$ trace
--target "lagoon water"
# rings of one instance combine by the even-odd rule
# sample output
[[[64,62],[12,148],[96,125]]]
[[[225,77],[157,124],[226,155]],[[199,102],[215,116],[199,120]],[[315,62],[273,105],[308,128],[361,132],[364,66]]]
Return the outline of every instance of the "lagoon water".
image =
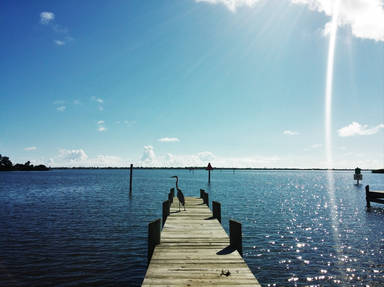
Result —
[[[372,189],[384,190],[384,175],[364,172],[363,186],[354,185],[353,172],[333,172],[335,190],[331,196],[326,171],[225,171],[215,170],[212,174],[212,183],[208,187],[206,171],[178,170],[134,170],[133,195],[129,196],[129,170],[54,170],[46,172],[0,172],[0,286],[140,286],[146,271],[147,223],[161,216],[161,204],[174,183],[170,176],[179,175],[180,187],[186,196],[198,196],[201,187],[210,193],[210,200],[220,201],[222,205],[222,220],[224,228],[228,231],[228,219],[233,218],[243,223],[243,246],[244,258],[262,286],[384,286],[384,205],[372,203],[371,211],[366,210],[364,185],[369,183]]]

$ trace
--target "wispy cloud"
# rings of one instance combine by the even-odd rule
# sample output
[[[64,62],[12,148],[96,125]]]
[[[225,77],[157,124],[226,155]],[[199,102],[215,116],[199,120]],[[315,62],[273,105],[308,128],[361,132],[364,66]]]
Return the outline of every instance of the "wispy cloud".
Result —
[[[174,137],[162,137],[164,138],[159,138],[158,141],[161,142],[180,142],[180,140],[178,138]]]
[[[349,125],[339,129],[337,132],[340,137],[346,137],[360,135],[372,135],[377,133],[381,130],[380,129],[384,128],[384,124],[380,124],[374,127],[368,129],[368,125],[361,125],[361,124],[357,122],[353,122]]]
[[[253,6],[260,0],[194,0],[197,2],[203,2],[211,4],[222,4],[226,6],[230,11],[235,12],[236,12],[236,9],[242,6],[254,7]]]
[[[284,130],[283,133],[284,135],[293,136],[301,134],[300,133],[296,131],[286,130]]]
[[[37,147],[36,146],[33,146],[29,147],[25,147],[24,150],[27,151],[33,151],[37,149]]]
[[[60,112],[64,112],[66,110],[66,106],[60,106],[55,109]]]
[[[321,144],[312,144],[312,145],[304,149],[304,151],[311,151],[320,149],[323,145]]]
[[[62,46],[66,44],[66,42],[61,40],[54,40],[54,43],[59,46]]]
[[[99,132],[103,132],[107,130],[107,128],[105,126],[105,122],[103,120],[99,120],[97,123],[98,127],[97,129]]]
[[[53,21],[55,18],[55,14],[53,12],[45,11],[40,13],[40,23],[44,25],[46,25]]]
[[[50,29],[54,32],[56,40],[54,38],[53,43],[57,46],[63,46],[70,42],[74,40],[72,36],[69,33],[68,28],[65,27],[57,23],[56,23],[55,19],[56,17],[54,13],[49,11],[45,11],[40,13],[40,23],[43,25],[50,27]]]
[[[103,103],[104,105],[104,100],[100,98],[93,96],[92,95],[91,99],[98,104],[98,108],[101,112],[102,111],[104,110]]]
[[[81,104],[80,100],[76,99],[73,101],[74,106],[75,105],[80,105]]]

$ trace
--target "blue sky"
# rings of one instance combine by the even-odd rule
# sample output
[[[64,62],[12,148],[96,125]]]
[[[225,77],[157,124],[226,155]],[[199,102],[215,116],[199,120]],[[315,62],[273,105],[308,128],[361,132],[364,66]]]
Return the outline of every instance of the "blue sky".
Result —
[[[117,1],[3,1],[0,10],[0,30],[2,37],[0,60],[0,92],[2,111],[0,115],[0,153],[9,156],[14,163],[28,161],[56,166],[125,166],[131,163],[146,166],[171,166],[204,165],[211,161],[213,166],[258,167],[326,167],[324,104],[329,36],[328,27],[333,11],[327,0],[209,0]],[[341,2],[334,65],[332,119],[332,135],[333,167],[340,168],[384,168],[384,17],[383,0],[372,0],[367,5],[354,0]]]

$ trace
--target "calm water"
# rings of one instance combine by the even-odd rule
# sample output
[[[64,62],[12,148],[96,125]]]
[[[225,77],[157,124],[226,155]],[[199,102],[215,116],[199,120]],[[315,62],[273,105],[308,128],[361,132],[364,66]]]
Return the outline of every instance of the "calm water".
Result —
[[[371,188],[384,190],[384,175],[364,173],[363,186],[354,185],[352,172],[334,172],[335,189],[333,193],[329,191],[326,171],[213,171],[211,186],[207,186],[207,175],[205,171],[171,170],[134,170],[134,189],[132,198],[128,194],[129,170],[55,170],[47,172],[0,172],[0,286],[140,286],[146,271],[146,249],[147,223],[161,216],[161,204],[174,182],[169,176],[179,175],[181,188],[187,196],[199,196],[199,188],[205,188],[210,194],[210,200],[219,200],[222,205],[222,220],[224,227],[228,231],[228,219],[233,218],[243,223],[243,238],[244,258],[263,286],[384,286],[384,205],[374,204],[370,212],[366,212],[364,184],[370,184]]]

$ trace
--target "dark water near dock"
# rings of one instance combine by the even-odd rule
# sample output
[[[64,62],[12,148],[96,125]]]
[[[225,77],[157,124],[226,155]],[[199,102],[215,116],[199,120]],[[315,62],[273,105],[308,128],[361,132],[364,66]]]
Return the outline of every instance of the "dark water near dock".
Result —
[[[354,185],[353,172],[334,172],[335,192],[330,191],[326,171],[213,171],[212,184],[207,187],[207,172],[182,170],[134,170],[133,195],[129,197],[129,170],[55,170],[47,172],[0,172],[0,286],[140,286],[146,271],[147,223],[161,216],[161,205],[174,181],[170,176],[179,175],[180,187],[186,196],[198,196],[201,187],[210,193],[210,200],[220,201],[222,205],[222,220],[224,227],[228,231],[228,219],[233,218],[243,223],[243,247],[244,257],[250,268],[263,286],[384,286],[384,205],[372,203],[371,212],[366,211],[364,186],[369,183],[372,189],[384,190],[384,176],[380,174],[363,173],[363,185]]]

